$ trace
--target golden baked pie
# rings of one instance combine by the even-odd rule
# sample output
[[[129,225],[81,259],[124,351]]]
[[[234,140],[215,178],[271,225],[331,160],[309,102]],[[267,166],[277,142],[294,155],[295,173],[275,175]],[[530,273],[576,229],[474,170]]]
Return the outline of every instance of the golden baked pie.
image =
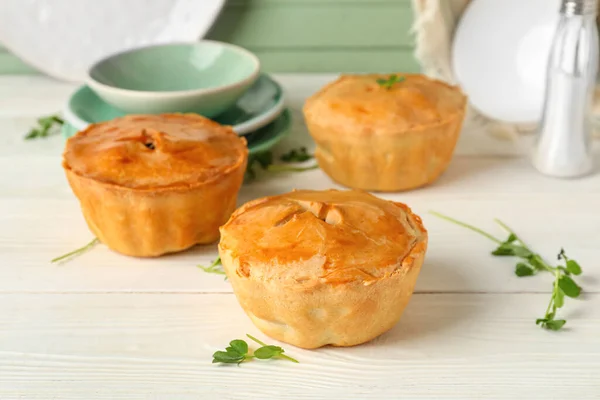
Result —
[[[226,274],[243,309],[259,329],[273,338],[304,348],[315,348],[326,345],[351,346],[369,341],[393,327],[399,319],[412,294],[425,255],[427,244],[427,233],[420,220],[406,205],[384,200],[362,191],[318,191],[301,190],[251,201],[235,211],[227,223],[221,229],[219,251]]]
[[[334,180],[348,187],[377,191],[398,191],[419,187],[433,182],[446,168],[450,161],[461,129],[466,107],[466,98],[458,88],[418,74],[407,74],[397,75],[401,81],[390,85],[383,84],[391,75],[346,75],[327,85],[306,101],[304,108],[305,120],[310,133],[317,145],[316,157],[321,168]]]
[[[219,226],[225,223],[235,208],[247,162],[248,152],[245,139],[239,137],[232,129],[195,114],[164,114],[160,115],[132,115],[93,125],[68,140],[63,156],[63,164],[70,186],[80,202],[82,211],[89,227],[99,240],[115,251],[128,255],[146,257],[184,250],[196,244],[215,242],[219,236]]]

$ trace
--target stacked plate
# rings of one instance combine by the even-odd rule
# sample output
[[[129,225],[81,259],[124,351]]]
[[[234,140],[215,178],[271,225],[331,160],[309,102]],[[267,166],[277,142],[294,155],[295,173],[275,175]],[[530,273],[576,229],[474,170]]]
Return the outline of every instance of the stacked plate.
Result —
[[[255,82],[237,101],[234,105],[213,119],[222,124],[232,126],[237,133],[246,137],[250,154],[266,151],[287,134],[291,121],[289,111],[285,109],[283,91],[279,84],[263,73]],[[86,128],[89,124],[101,122],[126,115],[126,113],[114,107],[106,102],[87,86],[83,85],[70,98],[64,110],[65,123],[63,127],[63,136],[70,137],[78,131]]]

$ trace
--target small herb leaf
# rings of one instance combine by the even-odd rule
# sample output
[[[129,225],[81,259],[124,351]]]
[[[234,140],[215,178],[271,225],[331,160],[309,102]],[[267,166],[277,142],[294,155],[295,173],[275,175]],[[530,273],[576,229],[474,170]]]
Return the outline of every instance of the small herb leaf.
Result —
[[[32,129],[24,138],[25,140],[29,140],[43,137],[47,137],[58,132],[58,129],[53,129],[55,126],[58,127],[64,124],[64,120],[57,115],[50,115],[52,116],[42,117],[37,120],[38,126]]]
[[[270,172],[300,172],[318,168],[317,164],[309,166],[294,166],[274,164],[274,155],[269,151],[256,154],[249,156],[245,177],[245,182],[250,182],[257,178],[257,168]],[[285,163],[297,163],[306,161],[313,158],[313,155],[309,154],[304,146],[299,149],[293,149],[283,155],[279,158]]]
[[[558,284],[559,288],[563,291],[565,295],[572,298],[576,298],[580,295],[581,289],[573,280],[573,279],[566,275],[562,275],[559,279]]]
[[[534,275],[535,271],[532,267],[524,263],[517,263],[515,270],[515,274],[520,277],[522,277]]]
[[[534,255],[526,248],[522,246],[514,246],[514,252],[515,256],[526,259],[528,259]]]
[[[210,273],[222,275],[226,275],[223,269],[222,268],[221,258],[219,256],[210,266],[198,265],[196,266],[201,269],[205,272]],[[226,276],[225,279],[227,279]]]
[[[302,147],[299,149],[292,149],[287,153],[283,154],[280,158],[281,161],[290,163],[295,162],[303,162],[313,158],[313,155],[308,153],[306,147]]]
[[[265,346],[261,347],[255,351],[253,355],[257,358],[260,359],[269,359],[280,355],[284,352],[282,348],[278,346],[270,345]]]
[[[566,270],[574,275],[580,275],[582,272],[582,270],[578,263],[576,261],[569,259],[566,263]]]
[[[230,347],[236,351],[240,354],[247,354],[248,352],[248,344],[243,340],[241,340],[237,339],[239,340],[234,340],[230,342]]]
[[[388,90],[392,88],[394,84],[399,83],[407,79],[403,76],[399,76],[395,74],[391,74],[387,79],[381,78],[377,79],[376,82],[382,87]]]
[[[509,244],[503,243],[491,253],[492,255],[499,256],[513,256],[515,255],[514,251],[513,246]]]
[[[233,352],[223,351],[218,351],[213,354],[213,363],[238,363],[242,362],[245,358],[245,354],[241,354]]]
[[[549,330],[557,331],[561,329],[565,324],[567,320],[550,320],[541,325],[545,328]]]

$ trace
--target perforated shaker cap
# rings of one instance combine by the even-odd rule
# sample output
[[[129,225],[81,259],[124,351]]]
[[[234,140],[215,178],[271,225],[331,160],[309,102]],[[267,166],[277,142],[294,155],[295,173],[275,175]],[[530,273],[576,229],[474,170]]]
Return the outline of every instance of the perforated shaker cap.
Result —
[[[572,15],[597,15],[597,4],[598,0],[563,0],[561,6],[560,12],[565,15],[571,16]]]

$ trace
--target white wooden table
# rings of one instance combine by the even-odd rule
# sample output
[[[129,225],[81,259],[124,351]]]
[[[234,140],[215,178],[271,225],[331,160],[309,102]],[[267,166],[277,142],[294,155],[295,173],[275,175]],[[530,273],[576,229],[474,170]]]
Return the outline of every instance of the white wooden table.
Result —
[[[26,142],[22,138],[38,116],[57,112],[75,87],[40,77],[0,77],[0,399],[229,399],[268,398],[311,399],[423,398],[600,399],[600,175],[579,180],[559,181],[538,175],[523,156],[531,137],[515,142],[498,140],[475,131],[464,132],[449,171],[434,185],[421,190],[383,196],[408,203],[422,217],[430,233],[430,249],[413,297],[400,323],[390,332],[368,344],[352,348],[325,348],[313,352],[282,345],[300,364],[282,361],[246,363],[240,367],[211,365],[212,352],[249,333],[265,339],[241,311],[228,283],[220,276],[203,273],[196,265],[216,258],[216,245],[199,247],[185,253],[151,260],[123,257],[100,246],[64,265],[51,265],[49,260],[86,243],[92,238],[64,176],[59,161],[64,142],[61,136]],[[562,246],[583,265],[584,273],[580,280],[585,292],[581,300],[568,300],[562,314],[569,320],[563,332],[545,332],[533,323],[542,316],[549,300],[551,277],[516,278],[513,261],[491,257],[492,242],[427,214],[432,208],[495,232],[494,217],[502,218],[550,261]],[[337,186],[318,170],[298,174],[274,176],[243,187],[239,203],[261,196],[302,188],[323,189]],[[296,120],[293,132],[279,148],[295,146],[308,141],[299,110],[304,99],[332,76],[276,76],[284,85]]]

